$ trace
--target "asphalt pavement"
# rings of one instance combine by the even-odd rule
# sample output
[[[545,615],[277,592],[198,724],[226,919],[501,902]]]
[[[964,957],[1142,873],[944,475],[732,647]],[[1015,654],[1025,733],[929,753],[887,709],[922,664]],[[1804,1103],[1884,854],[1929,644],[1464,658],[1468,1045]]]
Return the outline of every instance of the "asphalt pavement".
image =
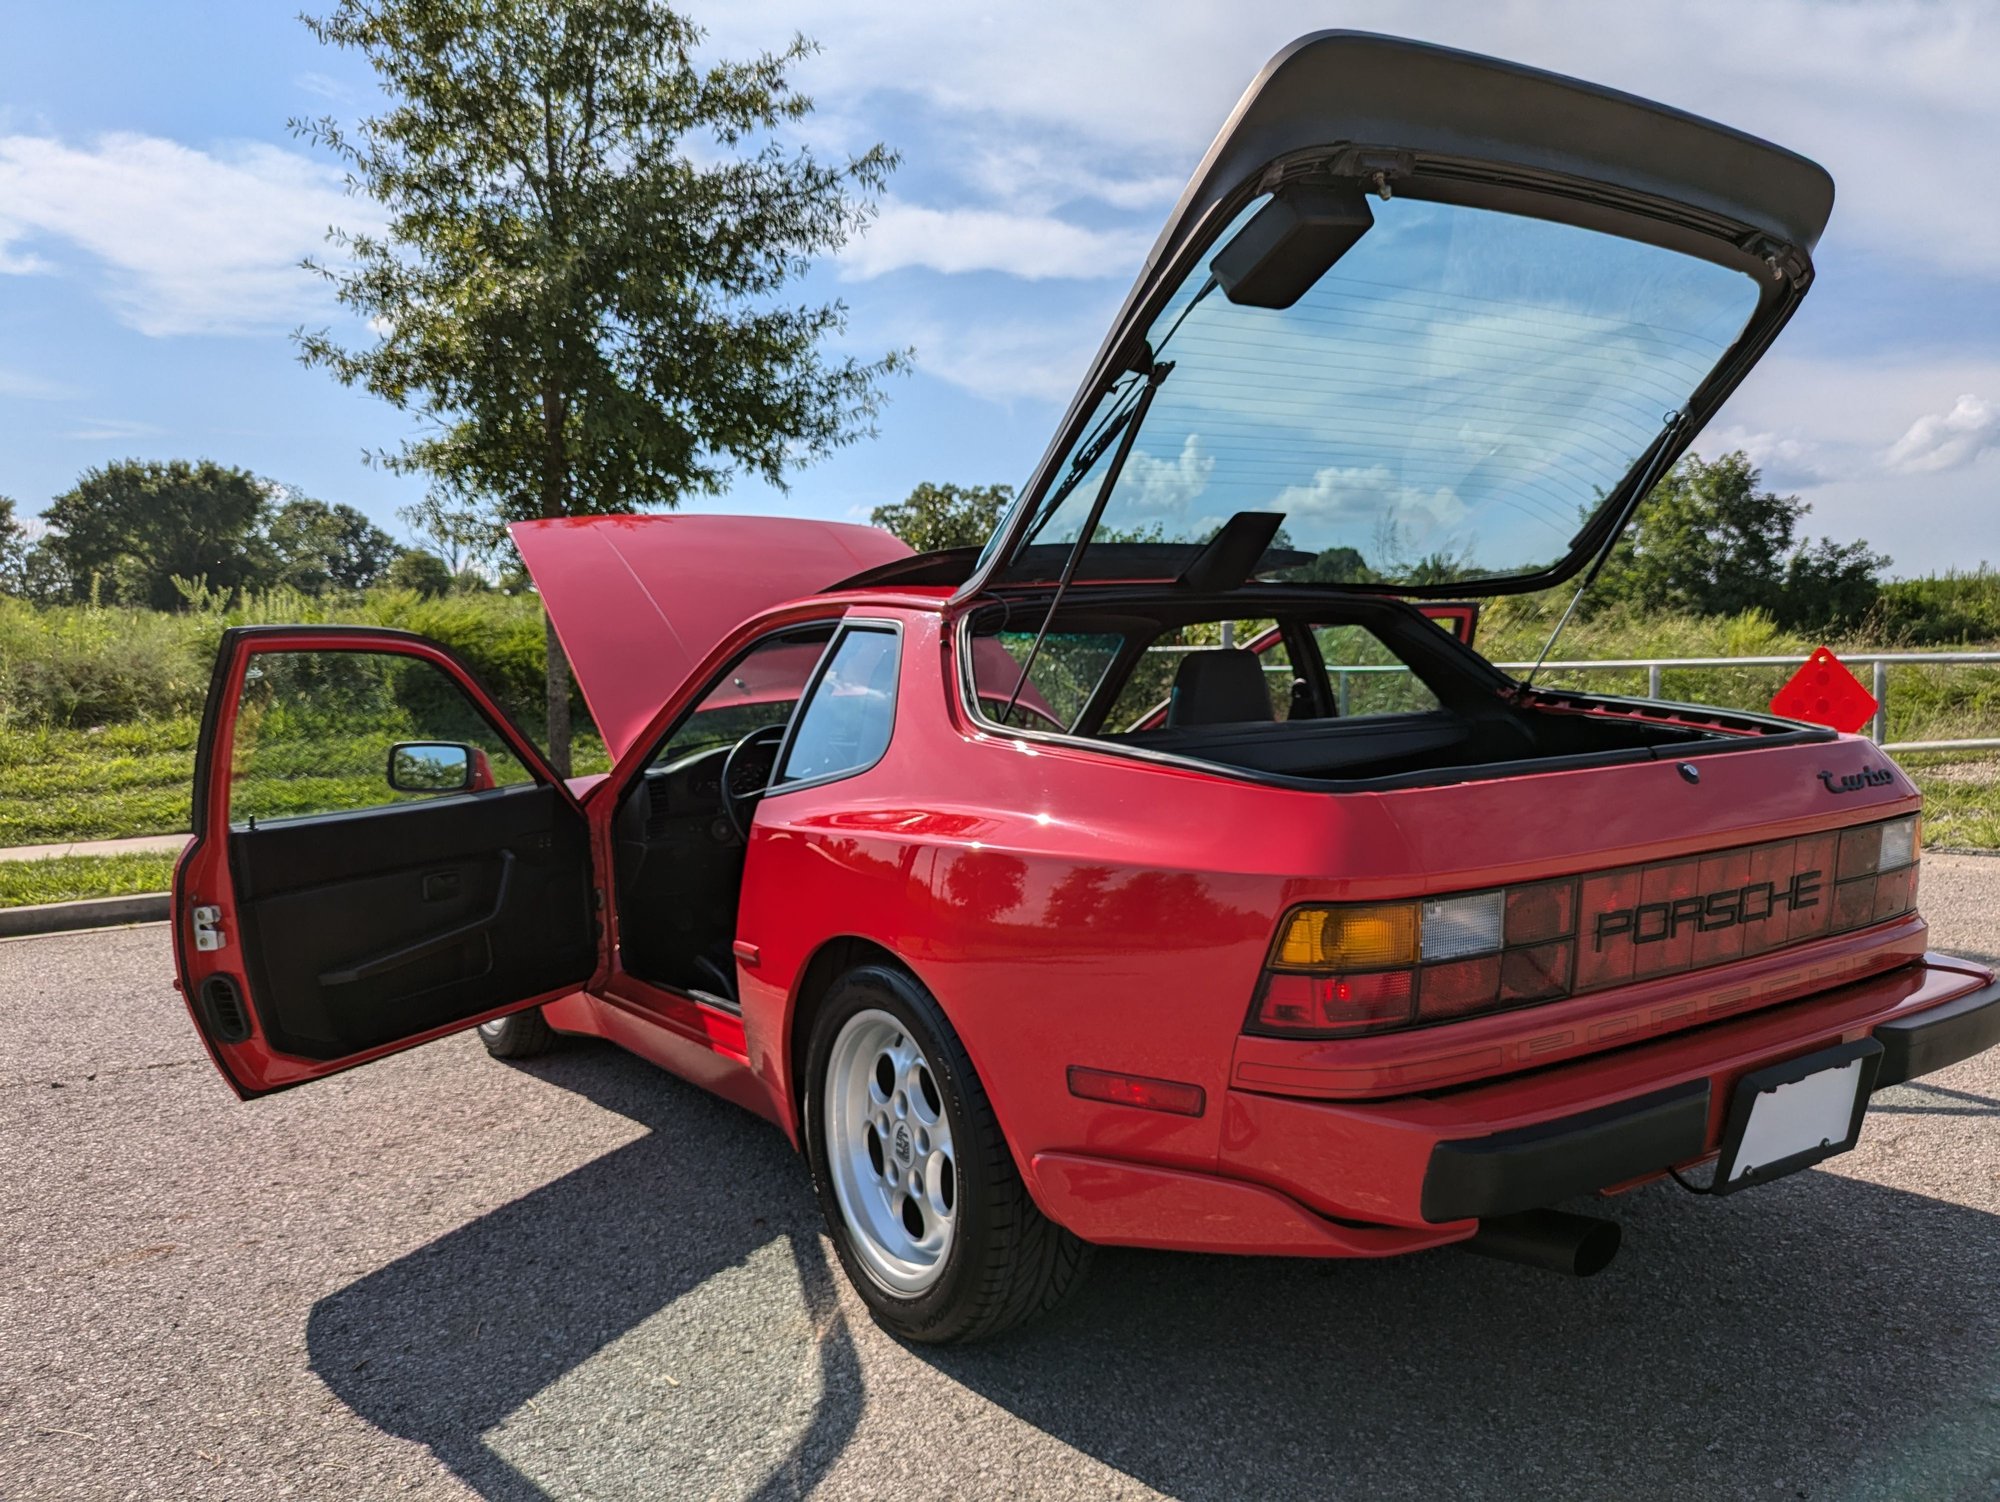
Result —
[[[1057,1316],[995,1345],[941,1352],[901,1346],[874,1327],[833,1266],[803,1166],[774,1129],[608,1046],[582,1043],[521,1067],[490,1061],[469,1034],[261,1103],[237,1104],[213,1074],[170,987],[167,933],[157,926],[0,943],[0,1499],[599,1498],[1273,1497],[2000,1498],[2000,1056],[1880,1096],[1855,1153],[1761,1190],[1712,1201],[1656,1185],[1613,1203],[1627,1242],[1612,1269],[1585,1283],[1445,1251],[1377,1265],[1104,1252],[1083,1294]],[[1937,945],[1991,958],[2000,950],[2000,859],[1930,857],[1922,886]]]

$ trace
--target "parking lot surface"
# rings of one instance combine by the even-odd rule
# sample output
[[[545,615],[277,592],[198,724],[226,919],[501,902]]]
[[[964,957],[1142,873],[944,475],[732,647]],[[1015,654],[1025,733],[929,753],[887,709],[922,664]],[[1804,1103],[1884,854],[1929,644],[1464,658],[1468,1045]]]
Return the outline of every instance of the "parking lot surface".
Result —
[[[157,926],[0,945],[0,1499],[367,1497],[606,1498],[1260,1497],[1982,1498],[2000,1497],[2000,1057],[1880,1095],[1856,1152],[1762,1190],[1711,1201],[1658,1185],[1611,1203],[1627,1234],[1619,1261],[1587,1283],[1448,1252],[1381,1264],[1256,1261],[1108,1251],[1071,1307],[1000,1344],[944,1352],[903,1347],[874,1328],[833,1267],[804,1167],[773,1128],[603,1044],[578,1044],[520,1067],[490,1061],[469,1034],[283,1096],[238,1105],[210,1068],[170,986],[168,934]],[[1922,879],[1936,944],[1991,960],[2000,949],[2000,859],[1932,856]]]

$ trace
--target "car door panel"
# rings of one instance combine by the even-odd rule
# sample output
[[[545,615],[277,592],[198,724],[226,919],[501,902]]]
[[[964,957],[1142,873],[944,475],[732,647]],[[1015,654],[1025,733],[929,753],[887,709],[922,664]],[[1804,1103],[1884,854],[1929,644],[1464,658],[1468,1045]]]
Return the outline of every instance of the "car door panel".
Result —
[[[572,877],[587,860],[587,836],[552,786],[530,785],[471,796],[262,826],[232,833],[231,858],[252,998],[272,1046],[307,1059],[335,1058],[489,1009],[499,988],[545,992],[590,969],[595,945],[587,893]]]
[[[376,628],[249,627],[224,632],[197,754],[194,837],[175,874],[174,925],[178,980],[197,1028],[225,1079],[246,1098],[302,1083],[487,1018],[550,1000],[585,985],[601,964],[590,828],[578,801],[448,649],[411,634]],[[472,771],[456,789],[394,782],[391,744],[460,742]],[[494,784],[492,760],[505,759],[510,774]]]

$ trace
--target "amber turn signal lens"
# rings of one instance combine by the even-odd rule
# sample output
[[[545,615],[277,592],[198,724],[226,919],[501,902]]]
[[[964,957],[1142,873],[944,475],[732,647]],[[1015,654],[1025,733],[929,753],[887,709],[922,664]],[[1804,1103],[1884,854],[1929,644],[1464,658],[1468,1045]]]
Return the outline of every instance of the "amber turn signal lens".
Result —
[[[1270,961],[1274,968],[1367,971],[1412,965],[1416,960],[1418,939],[1417,906],[1412,903],[1300,909],[1289,916]]]

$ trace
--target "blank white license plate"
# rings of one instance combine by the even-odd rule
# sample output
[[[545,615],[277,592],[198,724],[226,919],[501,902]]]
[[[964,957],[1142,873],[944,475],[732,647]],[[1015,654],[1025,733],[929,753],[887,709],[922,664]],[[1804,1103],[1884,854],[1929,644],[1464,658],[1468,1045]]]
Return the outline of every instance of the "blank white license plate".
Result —
[[[1713,1191],[1727,1193],[1775,1179],[1852,1148],[1858,1138],[1882,1049],[1873,1039],[1863,1039],[1754,1072],[1738,1082],[1727,1121]]]

